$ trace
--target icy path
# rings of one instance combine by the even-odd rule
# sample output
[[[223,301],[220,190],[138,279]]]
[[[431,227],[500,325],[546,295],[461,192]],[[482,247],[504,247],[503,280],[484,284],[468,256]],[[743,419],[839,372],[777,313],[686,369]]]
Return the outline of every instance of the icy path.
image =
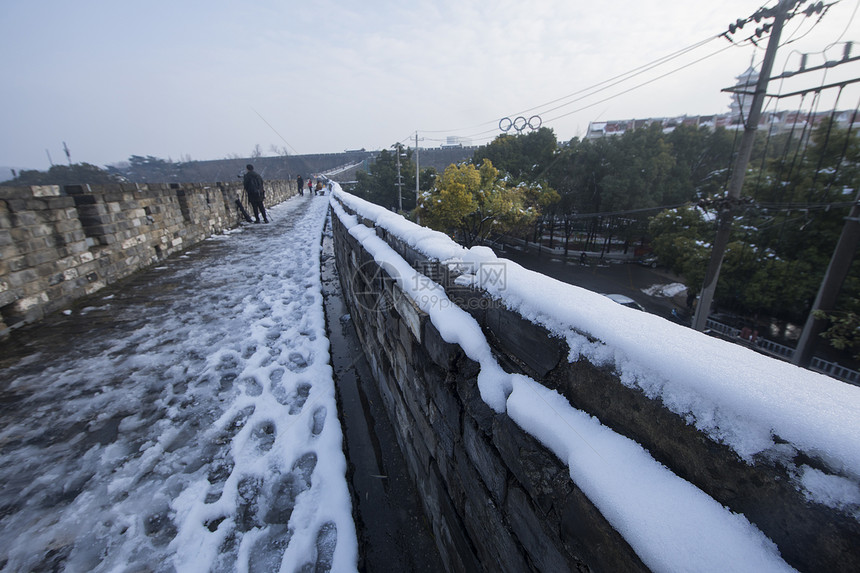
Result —
[[[329,197],[298,197],[270,210],[274,224],[245,226],[239,231],[210,239],[182,257],[167,262],[94,305],[75,312],[60,326],[78,337],[55,335],[57,342],[0,371],[0,570],[131,571],[354,571],[357,560],[356,535],[351,513],[323,312],[319,268],[320,243]]]

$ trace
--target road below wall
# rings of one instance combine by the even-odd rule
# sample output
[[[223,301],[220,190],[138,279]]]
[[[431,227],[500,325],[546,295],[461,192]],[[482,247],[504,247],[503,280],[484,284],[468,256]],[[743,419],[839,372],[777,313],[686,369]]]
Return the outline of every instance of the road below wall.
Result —
[[[674,276],[660,269],[654,269],[635,264],[610,262],[598,264],[596,259],[591,258],[587,264],[581,265],[579,261],[573,258],[565,262],[563,258],[545,251],[540,253],[533,249],[524,250],[519,247],[507,246],[503,249],[494,249],[498,257],[508,259],[527,269],[541,273],[561,281],[603,294],[620,294],[630,297],[640,304],[649,312],[671,320],[672,308],[681,308],[673,299],[649,296],[642,291],[653,286],[681,282],[680,278]]]

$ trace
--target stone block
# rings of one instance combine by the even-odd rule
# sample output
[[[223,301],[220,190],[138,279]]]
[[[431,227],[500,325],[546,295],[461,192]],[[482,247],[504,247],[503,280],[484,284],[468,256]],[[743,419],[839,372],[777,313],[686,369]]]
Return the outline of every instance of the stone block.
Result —
[[[505,464],[544,515],[548,513],[558,501],[560,492],[558,490],[560,476],[569,476],[569,470],[548,450],[534,438],[522,430],[506,414],[494,417],[492,442]]]
[[[426,506],[428,500],[435,508],[433,515],[439,516],[431,522],[437,539],[437,544],[448,571],[468,573],[482,570],[472,545],[466,534],[465,528],[445,489],[438,469],[434,462],[428,470],[424,489]]]
[[[11,237],[15,244],[22,248],[24,243],[32,239],[32,235],[29,229],[25,227],[21,226],[17,226],[9,229],[10,238]]]
[[[516,487],[510,487],[505,504],[505,508],[511,528],[537,570],[542,571],[564,571],[575,570],[576,566],[572,559],[568,560],[558,549],[559,541],[548,534],[545,521],[536,513],[527,495],[520,489]]]
[[[75,207],[74,199],[72,197],[65,196],[48,199],[48,207],[54,215],[56,221],[65,221],[77,218],[77,211]]]
[[[38,224],[39,220],[35,213],[25,210],[23,210],[15,213],[17,221],[16,220],[16,225],[26,227],[31,227]]]
[[[58,253],[53,249],[42,249],[26,255],[25,259],[27,266],[35,267],[50,262],[54,262],[58,260]]]
[[[462,402],[467,414],[474,419],[481,431],[488,435],[492,434],[493,422],[496,414],[482,399],[477,385],[477,381],[476,377],[458,377],[457,382],[457,392]],[[470,360],[463,358],[458,364],[465,362]]]
[[[409,328],[415,340],[420,344],[422,341],[422,335],[423,325],[427,318],[427,314],[420,310],[414,302],[408,297],[404,295],[395,298],[393,302],[395,308]]]
[[[50,215],[47,211],[48,207],[47,201],[39,199],[27,199],[24,204],[25,206],[25,210],[34,212],[38,217],[43,218]]]
[[[18,299],[20,295],[14,291],[10,290],[0,290],[0,307],[6,306],[14,302]],[[5,283],[0,283],[1,285]]]
[[[16,256],[14,251],[8,255],[11,255],[6,257],[7,253],[3,252],[5,262],[7,266],[8,272],[15,272],[23,270],[28,268],[25,256]]]
[[[574,556],[595,573],[613,573],[617,571],[625,571],[645,573],[649,571],[622,536],[614,529],[581,490],[574,488],[566,497],[558,512],[559,520],[559,532],[566,554]]]
[[[436,434],[440,451],[449,456],[453,455],[454,446],[459,440],[459,434],[455,432],[455,428],[459,428],[459,419],[449,420],[442,416],[439,411],[434,402],[430,401],[428,409],[428,419]]]
[[[34,225],[29,229],[33,237],[41,237],[50,236],[53,232],[52,227],[46,224],[43,223]]]
[[[47,294],[43,292],[39,293],[39,294],[22,298],[17,301],[14,306],[14,311],[18,314],[28,314],[29,312],[42,306],[49,301]]]
[[[60,196],[61,193],[59,185],[42,185],[40,186],[31,186],[30,188],[34,197],[55,197]]]
[[[424,321],[423,338],[423,346],[431,359],[435,363],[442,368],[447,371],[451,369],[455,361],[464,354],[462,350],[458,345],[446,342],[430,320]]]
[[[463,505],[460,509],[465,528],[485,571],[509,571],[513,573],[530,570],[521,548],[507,524],[500,504],[491,499],[487,490],[483,487],[482,482],[467,457],[460,455],[457,459],[458,475],[464,489],[462,493]]]
[[[461,403],[458,398],[456,387],[457,382],[457,378],[454,372],[449,371],[441,377],[435,378],[428,378],[427,389],[430,398],[439,412],[442,418],[449,427],[454,435],[459,436],[462,432],[461,423],[463,408]]]
[[[491,307],[486,309],[487,317],[487,326],[493,334],[497,342],[507,354],[529,369],[529,373],[538,378],[542,378],[559,364],[563,355],[563,343],[550,335],[546,329],[523,318],[519,314],[501,307]]]
[[[6,278],[8,283],[11,288],[16,289],[22,288],[26,284],[31,283],[38,280],[38,275],[34,269],[28,268],[24,268],[23,270],[11,272]]]
[[[469,419],[464,425],[463,442],[468,458],[474,466],[496,503],[502,503],[505,498],[507,482],[507,469],[501,460],[498,453],[486,440],[483,434],[477,429],[477,425]]]

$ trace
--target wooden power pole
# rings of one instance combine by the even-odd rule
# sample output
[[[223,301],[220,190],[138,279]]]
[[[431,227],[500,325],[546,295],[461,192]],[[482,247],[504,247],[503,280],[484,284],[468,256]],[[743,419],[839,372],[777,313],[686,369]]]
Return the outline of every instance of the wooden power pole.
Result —
[[[804,367],[809,367],[815,346],[815,342],[827,323],[826,319],[818,319],[815,315],[816,310],[828,311],[833,309],[844,281],[847,276],[860,241],[860,192],[858,192],[851,210],[845,222],[840,238],[835,249],[814,303],[806,322],[792,360],[793,364]]]
[[[716,235],[700,298],[693,323],[693,327],[700,331],[704,330],[716,288],[724,255],[729,241],[734,215],[740,200],[741,192],[747,168],[751,155],[756,133],[782,30],[788,14],[799,0],[781,0],[776,8],[762,12],[765,17],[773,16],[774,21],[770,30],[770,35],[760,74],[755,89],[749,115],[745,123],[743,135],[732,171],[726,199],[720,202]]]

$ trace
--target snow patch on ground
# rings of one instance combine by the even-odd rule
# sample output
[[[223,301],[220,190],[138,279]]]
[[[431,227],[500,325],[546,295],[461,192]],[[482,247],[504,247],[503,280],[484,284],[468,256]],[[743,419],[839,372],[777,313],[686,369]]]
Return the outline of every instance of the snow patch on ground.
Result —
[[[672,298],[686,291],[687,287],[681,283],[671,283],[669,284],[656,284],[646,289],[642,289],[643,293],[649,296],[667,298]]]

